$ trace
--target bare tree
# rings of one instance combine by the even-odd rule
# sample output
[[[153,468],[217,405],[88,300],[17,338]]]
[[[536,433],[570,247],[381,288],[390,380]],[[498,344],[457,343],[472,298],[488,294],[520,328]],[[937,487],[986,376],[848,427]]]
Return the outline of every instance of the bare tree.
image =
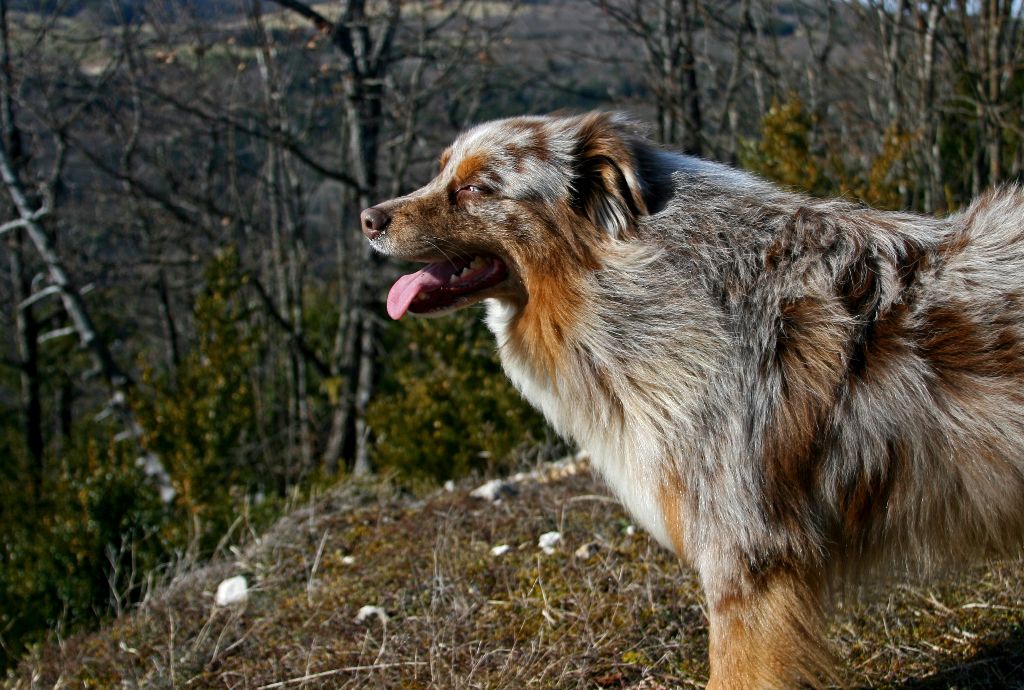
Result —
[[[918,57],[918,125],[922,144],[918,149],[921,153],[920,169],[924,172],[922,201],[921,206],[924,211],[933,212],[944,208],[943,177],[940,147],[941,126],[936,89],[936,54],[937,46],[936,41],[939,24],[943,15],[943,3],[939,0],[931,0],[923,3],[914,3],[914,17],[917,33],[916,53]]]
[[[627,4],[596,0],[601,10],[626,32],[642,43],[645,54],[644,66],[647,82],[655,98],[659,139],[666,143],[678,145],[686,152],[696,155],[703,153],[704,112],[699,82],[696,49],[696,35],[701,8],[700,0],[633,0]]]
[[[1023,10],[1020,3],[1013,0],[988,0],[978,3],[956,0],[947,16],[948,31],[942,35],[954,69],[971,89],[958,95],[959,105],[973,111],[975,116],[977,140],[972,170],[972,193],[978,194],[985,185],[995,184],[1005,179],[1004,158],[1004,132],[1008,130],[1022,133],[1020,104],[1011,100],[1011,85],[1024,56],[1024,34],[1021,29]]]
[[[32,487],[36,500],[41,496],[43,482],[44,442],[42,426],[41,375],[39,364],[38,340],[40,327],[35,317],[30,295],[31,289],[21,233],[12,231],[8,240],[12,295],[15,313],[15,325],[21,385],[21,411],[23,436],[33,464]],[[0,0],[0,129],[2,133],[0,144],[4,146],[13,160],[22,160],[21,136],[14,121],[12,73],[6,0]]]
[[[250,19],[258,45],[257,57],[267,120],[270,131],[279,134],[268,140],[263,179],[267,195],[272,271],[277,301],[276,313],[287,315],[290,350],[287,370],[288,386],[288,418],[289,448],[298,448],[303,473],[313,468],[313,441],[308,384],[307,361],[296,344],[303,339],[304,323],[304,294],[307,256],[301,191],[297,189],[302,183],[295,171],[292,156],[280,143],[287,128],[288,118],[282,104],[285,88],[273,57],[273,49],[263,23],[261,2],[254,0],[250,9]]]
[[[346,0],[333,20],[322,14],[314,6],[295,0],[272,0],[280,6],[310,21],[326,38],[341,62],[344,100],[343,136],[346,142],[345,162],[353,177],[345,190],[351,218],[386,194],[382,185],[381,164],[385,147],[384,133],[389,114],[387,106],[388,87],[401,69],[409,69],[410,102],[402,106],[393,159],[392,194],[408,167],[408,159],[425,102],[440,92],[439,85],[453,80],[459,57],[467,51],[469,31],[458,32],[456,24],[466,19],[467,2],[458,2],[433,12],[424,8],[414,22],[404,22],[402,2],[391,0],[377,7],[360,0]],[[382,263],[356,235],[354,222],[349,236],[338,239],[339,266],[346,286],[339,296],[338,330],[330,365],[332,378],[343,383],[323,451],[323,463],[329,468],[336,466],[339,457],[352,453],[354,474],[370,472],[369,439],[366,412],[376,377],[377,299]],[[430,91],[417,91],[423,82],[426,63],[437,58]],[[454,42],[443,41],[445,55],[437,54],[438,37],[447,32],[454,34]],[[482,42],[500,28],[500,22],[496,27],[480,26]],[[410,32],[400,47],[396,41],[403,29]]]
[[[119,366],[95,326],[80,289],[72,277],[43,223],[54,213],[55,189],[60,180],[65,160],[66,143],[58,137],[51,171],[44,180],[36,180],[42,191],[38,194],[29,194],[22,177],[28,174],[23,138],[15,118],[11,58],[7,19],[7,1],[0,0],[0,65],[5,75],[0,81],[0,109],[4,133],[0,146],[0,175],[14,210],[15,218],[0,226],[0,234],[15,232],[26,236],[45,268],[50,284],[29,295],[19,295],[19,318],[26,318],[25,308],[52,295],[58,296],[71,323],[66,332],[76,334],[83,349],[90,354],[97,372],[106,383],[111,393],[106,408],[119,417],[124,427],[121,438],[135,444],[140,451],[139,464],[155,484],[165,502],[173,500],[175,493],[170,477],[159,458],[142,446],[142,431],[129,403],[127,394],[132,380]],[[27,318],[19,338],[25,351],[31,351],[46,334],[33,333]],[[39,414],[38,389],[38,368],[30,387],[35,388],[34,413]],[[23,258],[22,246],[15,242],[11,260],[18,264]],[[22,268],[18,265],[15,275],[23,279]]]

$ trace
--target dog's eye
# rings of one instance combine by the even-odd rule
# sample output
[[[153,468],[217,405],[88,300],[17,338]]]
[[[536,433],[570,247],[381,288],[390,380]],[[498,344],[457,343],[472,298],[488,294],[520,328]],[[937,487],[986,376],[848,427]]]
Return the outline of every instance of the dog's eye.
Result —
[[[456,202],[461,204],[471,199],[484,194],[485,192],[484,188],[476,185],[466,185],[459,188],[456,193]]]

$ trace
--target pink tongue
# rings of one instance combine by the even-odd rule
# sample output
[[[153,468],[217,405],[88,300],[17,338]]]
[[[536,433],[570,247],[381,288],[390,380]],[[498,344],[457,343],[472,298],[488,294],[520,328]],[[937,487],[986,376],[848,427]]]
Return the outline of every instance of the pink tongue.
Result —
[[[417,272],[400,277],[391,288],[387,300],[387,309],[391,319],[399,320],[406,312],[416,296],[422,292],[430,292],[446,284],[456,268],[449,261],[431,264]]]

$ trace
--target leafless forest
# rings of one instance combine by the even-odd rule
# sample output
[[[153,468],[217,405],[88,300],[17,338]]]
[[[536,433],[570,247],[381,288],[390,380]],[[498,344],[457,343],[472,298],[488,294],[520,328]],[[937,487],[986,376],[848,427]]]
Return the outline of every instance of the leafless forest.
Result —
[[[426,181],[445,142],[466,125],[498,116],[563,109],[620,108],[649,123],[651,135],[671,147],[747,168],[815,194],[843,194],[876,205],[944,214],[986,188],[1019,177],[1024,166],[1024,5],[1013,0],[619,0],[330,0],[0,0],[0,645],[0,663],[13,664],[29,642],[124,611],[170,569],[216,552],[306,490],[373,472],[397,473],[411,486],[552,454],[560,444],[504,382],[476,315],[395,327],[386,320],[382,299],[398,269],[370,254],[356,226],[358,209]]]

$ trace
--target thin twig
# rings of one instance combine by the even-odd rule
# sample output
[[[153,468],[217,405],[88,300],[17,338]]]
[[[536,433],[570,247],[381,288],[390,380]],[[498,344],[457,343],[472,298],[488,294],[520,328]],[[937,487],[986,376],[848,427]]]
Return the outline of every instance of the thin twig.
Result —
[[[315,575],[321,561],[324,550],[329,534],[329,530],[325,530],[316,553],[313,565],[312,565],[307,583],[307,602],[312,606],[312,595],[314,584]]]
[[[275,688],[281,688],[290,685],[302,683],[321,678],[348,673],[377,670],[397,667],[420,666],[426,665],[427,662],[399,662],[358,666],[344,667],[307,675],[257,687],[257,690],[271,690]]]

